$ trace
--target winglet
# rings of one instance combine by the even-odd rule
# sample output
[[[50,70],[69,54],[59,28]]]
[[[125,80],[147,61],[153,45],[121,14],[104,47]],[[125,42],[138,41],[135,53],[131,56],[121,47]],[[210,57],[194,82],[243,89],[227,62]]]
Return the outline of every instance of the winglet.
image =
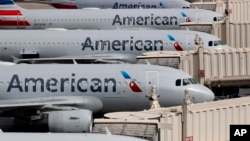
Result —
[[[16,63],[20,61],[20,59],[16,57],[11,55],[10,57],[13,59],[13,63]]]
[[[106,126],[105,128],[107,135],[112,135],[108,128]]]
[[[76,64],[78,64],[75,59],[73,59],[73,63]]]
[[[151,64],[147,58],[146,61],[147,65],[151,65]]]
[[[3,133],[2,129],[0,129],[0,133]]]

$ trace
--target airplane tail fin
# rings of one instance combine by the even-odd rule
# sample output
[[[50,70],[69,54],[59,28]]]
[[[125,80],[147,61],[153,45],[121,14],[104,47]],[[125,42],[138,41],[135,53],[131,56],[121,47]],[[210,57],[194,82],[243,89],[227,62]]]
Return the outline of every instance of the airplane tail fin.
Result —
[[[21,7],[20,7],[12,0],[0,0],[0,9],[18,9],[16,8],[21,9]]]
[[[20,59],[16,57],[11,55],[10,57],[14,60],[11,62],[16,63],[20,61]]]
[[[105,128],[107,135],[112,135],[108,128],[109,127],[105,127]]]
[[[26,20],[22,20],[24,19],[24,11],[26,10],[16,4],[15,3],[13,0],[0,0],[0,26],[3,27],[8,26],[13,27],[18,26],[23,27],[31,25]]]

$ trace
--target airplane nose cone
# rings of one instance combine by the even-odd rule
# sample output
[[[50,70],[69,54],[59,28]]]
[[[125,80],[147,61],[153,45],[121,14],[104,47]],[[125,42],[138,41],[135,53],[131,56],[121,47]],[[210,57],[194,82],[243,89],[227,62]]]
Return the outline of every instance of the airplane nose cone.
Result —
[[[197,85],[187,89],[190,97],[190,100],[194,103],[204,102],[213,101],[215,99],[215,95],[214,94],[211,90],[206,87],[202,85],[199,84]]]
[[[209,89],[208,88],[204,86],[204,88],[207,90],[203,92],[204,96],[204,101],[214,101],[215,97],[214,93]]]

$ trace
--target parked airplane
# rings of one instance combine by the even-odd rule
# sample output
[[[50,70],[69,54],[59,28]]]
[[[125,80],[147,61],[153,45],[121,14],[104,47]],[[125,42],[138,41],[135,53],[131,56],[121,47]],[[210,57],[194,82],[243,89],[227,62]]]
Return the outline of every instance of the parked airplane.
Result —
[[[3,141],[101,141],[99,140],[106,141],[148,141],[146,140],[134,137],[125,136],[119,135],[99,134],[91,133],[68,133],[0,133],[0,140]]]
[[[100,9],[96,10],[90,9],[77,9],[73,10],[69,9],[34,9],[32,10],[24,9],[15,4],[12,0],[5,0],[0,2],[0,28],[11,29],[39,29],[54,28],[77,29],[106,29],[129,28],[142,28],[171,29],[180,29],[179,24],[187,22],[215,22],[220,21],[224,19],[223,15],[212,11],[200,9]]]
[[[19,58],[51,58],[55,57],[66,58],[98,59],[122,61],[132,63],[136,63],[136,57],[144,52],[151,51],[156,51],[173,50],[171,51],[193,50],[195,46],[195,42],[194,40],[197,35],[203,39],[205,49],[219,49],[230,48],[223,43],[220,39],[213,35],[207,33],[187,30],[67,30],[63,31],[47,30],[0,30],[0,60],[7,61],[13,61],[12,56]]]
[[[208,101],[214,100],[214,95],[212,91],[203,85],[199,84],[188,74],[180,70],[168,67],[140,64],[52,64],[18,64],[14,65],[0,65],[1,72],[0,89],[0,117],[15,117],[17,124],[19,120],[30,125],[40,127],[38,128],[46,127],[51,132],[87,132],[91,131],[92,123],[92,113],[103,113],[119,111],[132,111],[143,110],[150,107],[150,102],[148,97],[151,92],[151,87],[154,85],[159,96],[159,104],[163,107],[178,105],[182,104],[184,97],[184,91],[187,89],[193,103]]]
[[[152,0],[102,0],[104,1],[96,0],[24,0],[30,2],[35,2],[49,4],[56,8],[69,9],[79,9],[91,7],[99,8],[106,9],[104,8],[121,9],[135,9],[142,8],[146,9],[165,8],[188,8],[190,7],[190,3],[184,0],[158,0],[160,1]]]

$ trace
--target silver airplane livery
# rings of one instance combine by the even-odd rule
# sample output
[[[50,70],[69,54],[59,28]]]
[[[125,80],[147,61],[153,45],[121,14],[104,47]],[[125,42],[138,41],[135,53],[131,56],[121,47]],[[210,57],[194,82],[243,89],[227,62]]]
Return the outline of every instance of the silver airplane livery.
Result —
[[[47,4],[51,5],[56,8],[65,9],[79,9],[91,7],[100,8],[105,9],[103,8],[122,9],[136,9],[141,8],[146,9],[165,8],[188,8],[190,7],[190,3],[184,0],[137,0],[90,0],[24,0],[30,2],[35,2]]]
[[[0,28],[5,29],[39,29],[54,28],[77,29],[106,29],[129,28],[140,28],[173,29],[180,29],[180,23],[201,22],[216,22],[221,21],[224,19],[223,15],[216,12],[202,9],[94,9],[44,9],[24,9],[15,4],[12,0],[2,0],[0,3]]]
[[[225,45],[218,37],[204,32],[185,30],[68,30],[60,31],[53,29],[49,30],[0,30],[0,60],[5,61],[13,61],[13,56],[20,59],[33,58],[52,58],[57,57],[91,59],[96,59],[101,58],[104,60],[116,60],[135,64],[137,56],[149,51],[172,51],[195,50],[195,39],[197,35],[202,38],[204,45],[202,46],[206,49],[222,49],[229,48],[229,46]]]
[[[156,94],[159,95],[159,102],[162,107],[173,106],[182,104],[184,97],[184,91],[188,90],[192,102],[195,103],[214,100],[214,95],[212,91],[206,87],[198,83],[188,74],[180,70],[168,67],[140,64],[15,64],[13,65],[0,65],[1,74],[0,87],[0,117],[14,117],[16,122],[21,121],[30,125],[41,127],[46,127],[51,132],[90,132],[92,127],[93,119],[92,121],[93,114],[97,114],[120,111],[136,111],[150,108],[150,102],[149,98],[152,86],[155,86]]]

